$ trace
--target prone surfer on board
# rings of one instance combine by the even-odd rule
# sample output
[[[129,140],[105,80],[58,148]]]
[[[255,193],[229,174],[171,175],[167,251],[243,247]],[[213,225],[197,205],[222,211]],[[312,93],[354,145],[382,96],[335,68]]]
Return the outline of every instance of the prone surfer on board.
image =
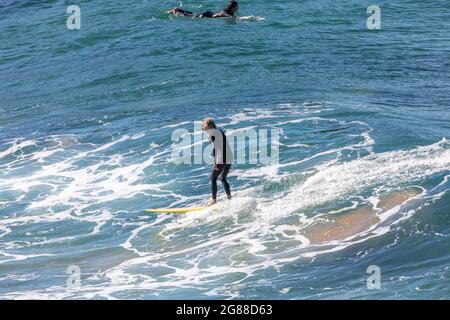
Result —
[[[202,130],[206,132],[210,137],[210,141],[213,145],[213,152],[214,162],[212,174],[210,174],[212,197],[210,205],[216,204],[217,200],[217,179],[220,179],[224,187],[228,199],[231,199],[230,187],[227,180],[227,176],[231,168],[231,165],[233,161],[233,155],[229,143],[223,130],[217,128],[216,124],[212,118],[205,118],[202,123]]]
[[[224,9],[217,12],[207,11],[201,14],[195,15],[194,14],[194,13],[177,7],[168,11],[169,14],[173,14],[185,16],[189,17],[202,18],[215,18],[230,17],[234,17],[235,13],[238,11],[239,7],[238,3],[234,0],[230,0],[228,6]]]

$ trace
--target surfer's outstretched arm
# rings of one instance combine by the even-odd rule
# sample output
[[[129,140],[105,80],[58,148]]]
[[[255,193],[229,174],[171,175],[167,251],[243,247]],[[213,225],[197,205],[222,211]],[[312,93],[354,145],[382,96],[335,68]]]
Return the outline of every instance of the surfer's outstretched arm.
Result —
[[[192,16],[194,15],[193,12],[188,11],[177,7],[175,8],[170,10],[166,13],[173,14],[174,14],[186,16]]]

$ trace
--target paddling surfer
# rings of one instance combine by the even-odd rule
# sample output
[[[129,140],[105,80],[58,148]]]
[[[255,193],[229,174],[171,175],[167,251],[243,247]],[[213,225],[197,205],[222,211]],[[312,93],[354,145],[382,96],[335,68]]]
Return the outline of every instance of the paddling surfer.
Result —
[[[216,18],[231,17],[235,17],[235,13],[238,11],[239,7],[238,2],[234,0],[230,0],[228,6],[224,9],[217,12],[207,11],[201,14],[196,15],[195,16],[193,12],[182,9],[177,7],[168,11],[169,14],[173,14],[180,15],[188,17],[203,18]]]
[[[220,179],[224,187],[228,199],[231,199],[231,193],[229,184],[227,180],[227,176],[231,168],[231,165],[233,161],[233,155],[229,144],[223,129],[218,129],[213,119],[211,118],[205,118],[202,123],[202,130],[207,133],[213,146],[213,150],[212,154],[214,158],[213,170],[210,177],[211,183],[212,198],[210,204],[213,205],[217,203],[217,179]]]

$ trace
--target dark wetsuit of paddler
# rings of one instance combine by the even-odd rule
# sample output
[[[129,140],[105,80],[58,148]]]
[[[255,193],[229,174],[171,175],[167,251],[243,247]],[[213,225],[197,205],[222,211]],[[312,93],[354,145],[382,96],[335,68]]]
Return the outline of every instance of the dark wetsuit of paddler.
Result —
[[[194,15],[194,13],[177,7],[169,11],[168,12],[168,13],[173,14],[180,14],[184,16],[199,18],[213,18],[230,17],[234,17],[234,14],[237,12],[239,7],[238,4],[235,0],[230,0],[230,2],[227,7],[223,10],[217,12],[207,11],[201,14]]]

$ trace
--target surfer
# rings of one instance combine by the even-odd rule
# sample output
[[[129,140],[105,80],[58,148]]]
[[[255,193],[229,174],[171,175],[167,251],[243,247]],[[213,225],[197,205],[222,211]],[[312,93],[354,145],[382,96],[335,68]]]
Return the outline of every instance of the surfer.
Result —
[[[228,6],[224,9],[217,12],[207,11],[201,14],[196,15],[195,16],[193,12],[182,9],[177,7],[168,11],[169,14],[173,14],[180,15],[188,17],[203,18],[213,18],[230,17],[234,17],[235,13],[238,11],[239,7],[238,2],[234,0],[230,0]]]
[[[205,118],[202,123],[202,130],[206,132],[210,136],[210,141],[213,145],[213,149],[212,153],[214,160],[213,170],[210,177],[211,183],[212,198],[210,204],[213,205],[217,203],[217,179],[220,179],[224,187],[228,199],[231,199],[230,187],[227,180],[227,176],[231,168],[231,165],[233,161],[233,155],[229,144],[223,129],[218,129],[213,119],[211,118]]]

